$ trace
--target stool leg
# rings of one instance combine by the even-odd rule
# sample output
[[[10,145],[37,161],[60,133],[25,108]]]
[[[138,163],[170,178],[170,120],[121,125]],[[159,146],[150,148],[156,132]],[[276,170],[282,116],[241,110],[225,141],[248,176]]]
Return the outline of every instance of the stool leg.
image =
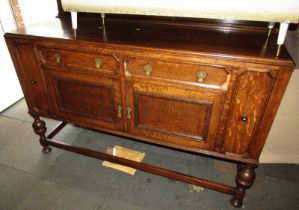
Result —
[[[269,38],[271,34],[271,32],[275,24],[275,22],[270,22],[268,26],[268,31],[267,38]]]
[[[280,55],[281,47],[284,43],[285,38],[287,34],[287,30],[289,25],[288,23],[280,23],[279,34],[278,33],[277,46],[276,57],[278,57]]]
[[[35,133],[40,136],[40,140],[39,138],[40,144],[43,146],[43,150],[41,150],[45,153],[49,153],[51,151],[51,147],[47,144],[46,139],[46,138],[45,134],[47,130],[45,121],[41,120],[38,115],[33,115],[34,121],[32,125],[33,128]]]
[[[74,36],[77,37],[77,12],[71,12],[72,27],[73,29]]]
[[[251,187],[255,179],[255,174],[254,169],[258,166],[251,164],[238,164],[238,166],[236,178],[236,185],[237,183],[236,191],[233,198],[230,201],[233,206],[237,208],[241,207],[243,203],[243,200],[245,195],[245,191]]]
[[[102,25],[104,29],[105,27],[105,13],[101,13]]]

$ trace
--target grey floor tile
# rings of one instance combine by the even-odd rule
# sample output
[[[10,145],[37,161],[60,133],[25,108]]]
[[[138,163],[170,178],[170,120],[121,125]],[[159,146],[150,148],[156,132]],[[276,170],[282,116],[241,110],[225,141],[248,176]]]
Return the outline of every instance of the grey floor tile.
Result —
[[[63,153],[58,159],[51,171],[47,173],[46,178],[52,181],[66,183],[81,190],[86,191],[101,197],[117,199],[122,199],[134,205],[141,206],[144,208],[157,209],[198,209],[197,202],[206,209],[220,209],[224,205],[228,210],[230,207],[228,201],[230,197],[219,193],[207,190],[203,192],[190,192],[189,185],[178,181],[169,180],[169,179],[138,171],[135,176],[132,176],[101,166],[101,161],[71,153]],[[147,162],[156,163],[160,162],[159,164],[173,169],[182,168],[189,168],[184,172],[198,172],[198,174],[205,174],[207,178],[218,177],[219,174],[226,174],[234,168],[224,169],[225,165],[220,166],[222,162],[215,162],[207,163],[208,159],[206,158],[199,163],[198,165],[194,164],[194,159],[190,156],[191,160],[187,161],[185,157],[181,159],[178,157],[173,161],[173,155],[159,153],[158,149],[154,154],[152,149],[147,153],[146,148],[139,147],[142,151],[146,151]],[[123,146],[121,140],[114,137],[109,140],[109,135],[101,136],[101,134],[90,132],[86,130],[74,140],[74,144],[103,150],[108,146],[116,144]],[[219,197],[219,201],[216,206],[212,201],[215,197]],[[169,161],[165,161],[161,164],[161,159],[169,159]],[[125,146],[130,146],[127,141]],[[151,180],[150,184],[147,179]],[[106,141],[102,141],[103,137]]]
[[[16,209],[16,205],[23,199],[24,199],[34,186],[34,185],[40,181],[38,178],[28,173],[9,167],[0,164],[0,209],[7,210],[12,210]]]
[[[294,164],[260,164],[258,170],[258,172],[262,173],[265,176],[281,179],[291,182],[298,183],[299,185],[299,166]],[[280,168],[279,169],[279,170],[276,169]]]
[[[23,121],[32,122],[32,118],[28,113],[28,108],[26,103],[24,99],[21,99],[21,100],[17,102],[12,106],[2,112],[1,111],[1,115],[16,119],[22,120]]]
[[[0,115],[0,145],[3,146],[13,140],[17,138],[21,138],[24,133],[25,131],[26,133],[26,128],[29,127],[29,124],[25,122],[16,120],[10,118],[4,117]],[[1,151],[1,147],[0,149]]]
[[[62,183],[53,182],[45,180],[41,182],[33,188],[30,192],[18,205],[16,209],[22,210],[26,209],[31,210],[41,210],[39,209],[50,210],[95,210],[114,209],[143,210],[144,208],[129,204],[120,200],[105,198],[92,194]]]
[[[0,139],[0,164],[1,164],[31,173],[40,176],[44,175],[55,162],[57,158],[60,154],[64,152],[63,150],[58,150],[54,149],[50,154],[42,154],[42,148],[39,143],[37,134],[36,136],[33,131],[30,124],[26,122],[0,116],[0,123],[6,126],[1,126],[0,131],[1,134]],[[61,132],[58,137],[66,140],[65,141],[71,142],[74,136],[78,134],[74,131],[69,133]]]
[[[207,209],[215,210],[222,209],[233,209],[229,203],[230,196],[205,189],[199,192],[192,191],[188,184],[139,171],[133,176],[128,175],[102,166],[101,161],[54,148],[50,154],[42,154],[38,139],[31,127],[32,119],[27,114],[24,101],[19,103],[14,106],[0,115],[0,209],[76,209],[115,209],[119,210],[126,209],[180,210]],[[118,145],[147,153],[144,162],[153,164],[173,170],[178,170],[185,173],[234,185],[234,178],[236,170],[235,165],[224,161],[216,160],[188,153],[181,152],[133,141],[128,139],[68,125],[68,126],[54,138],[64,142],[105,152],[107,147]],[[262,164],[256,171],[257,177],[254,186],[247,191],[244,209],[298,209],[299,192],[298,179],[299,169],[298,165]],[[52,120],[46,120],[49,130],[58,122]]]
[[[246,194],[245,201],[245,208],[248,209],[284,210],[292,210],[299,209],[299,187],[298,183],[291,182],[283,179],[279,179],[274,177],[265,176],[262,174],[258,174],[255,183],[252,188],[248,190]],[[280,171],[279,167],[275,170]]]
[[[0,113],[0,116],[9,118],[17,120],[26,122],[31,124],[33,123],[33,119],[28,113],[28,108],[24,98],[20,100],[13,105],[7,109]],[[48,132],[52,130],[59,122],[58,121],[46,118],[42,118],[46,123],[47,129]],[[68,131],[68,127],[67,127],[63,129]]]

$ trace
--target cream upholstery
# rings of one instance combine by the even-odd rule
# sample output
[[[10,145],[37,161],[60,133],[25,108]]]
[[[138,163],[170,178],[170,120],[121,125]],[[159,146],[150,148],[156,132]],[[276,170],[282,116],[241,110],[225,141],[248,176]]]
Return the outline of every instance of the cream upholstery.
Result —
[[[62,0],[62,6],[65,11],[80,12],[108,13],[121,14],[151,15],[156,16],[164,16],[187,17],[199,18],[222,19],[244,20],[255,21],[279,22],[292,23],[299,23],[299,0],[83,0]]]

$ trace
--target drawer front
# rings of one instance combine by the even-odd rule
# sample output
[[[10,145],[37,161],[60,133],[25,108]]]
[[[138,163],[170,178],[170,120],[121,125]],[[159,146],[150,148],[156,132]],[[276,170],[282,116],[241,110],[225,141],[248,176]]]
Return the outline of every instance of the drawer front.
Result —
[[[42,48],[38,51],[40,51],[40,56],[41,62],[44,66],[51,67],[59,68],[64,67],[69,67],[74,69],[83,70],[90,70],[94,72],[101,72],[106,73],[115,74],[117,70],[119,65],[117,56],[113,54],[106,54],[90,52],[73,51],[69,50],[53,49]]]
[[[181,82],[191,83],[196,84],[200,86],[204,86],[219,89],[225,89],[226,91],[230,79],[230,75],[226,68],[227,67],[220,66],[206,65],[198,63],[186,63],[171,61],[166,61],[150,59],[138,58],[130,58],[127,62],[127,70],[129,74],[133,76],[137,76],[167,80]]]

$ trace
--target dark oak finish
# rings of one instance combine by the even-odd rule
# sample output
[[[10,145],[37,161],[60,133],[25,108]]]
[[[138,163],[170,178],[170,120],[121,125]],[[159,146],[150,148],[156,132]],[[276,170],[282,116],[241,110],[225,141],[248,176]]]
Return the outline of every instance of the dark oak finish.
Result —
[[[255,179],[255,175],[256,177],[254,170],[257,166],[256,165],[248,164],[238,164],[238,168],[237,172],[236,181],[237,186],[236,189],[234,196],[231,200],[231,204],[235,207],[241,207],[243,203],[243,199],[245,195],[245,190],[251,187]]]
[[[70,50],[53,49],[41,48],[39,49],[40,53],[40,59],[43,65],[49,68],[59,68],[67,70],[70,67],[79,71],[84,71],[98,72],[110,74],[116,74],[118,69],[118,57],[112,53],[111,55],[98,53],[86,52]]]
[[[138,136],[143,136],[151,138],[158,144],[173,144],[187,148],[193,148],[214,150],[214,142],[217,132],[217,128],[220,115],[221,104],[224,97],[224,92],[195,87],[195,90],[188,90],[183,86],[165,83],[141,82],[133,80],[132,86],[127,80],[127,88],[126,96],[128,105],[133,108],[132,117],[129,121],[128,131]]]
[[[233,195],[231,202],[234,207],[241,207],[246,189],[252,186],[255,176],[254,170],[270,129],[280,102],[294,67],[287,52],[283,47],[280,58],[276,57],[275,33],[267,40],[267,30],[261,27],[224,24],[186,20],[173,21],[166,18],[130,17],[108,15],[106,19],[106,31],[99,27],[100,21],[92,15],[79,16],[77,38],[72,33],[69,17],[35,25],[13,33],[7,33],[5,36],[30,112],[34,119],[33,127],[36,134],[40,135],[40,142],[44,152],[49,152],[52,146],[92,157],[125,165],[149,172]],[[63,123],[45,138],[46,125],[39,117],[47,117],[82,126],[155,144],[234,161],[239,164],[236,179],[237,186],[233,187],[142,163],[138,163],[91,150],[67,145],[51,139],[67,124]]]
[[[46,138],[45,134],[47,130],[45,121],[41,120],[38,115],[32,114],[32,116],[34,119],[34,121],[32,125],[33,128],[35,133],[40,136],[40,138],[39,140],[42,147],[43,145],[43,150],[41,150],[45,153],[49,153],[51,150],[51,146],[50,148]]]
[[[207,102],[197,102],[185,101],[181,98],[176,98],[158,97],[154,95],[150,95],[136,94],[135,98],[135,125],[136,129],[146,129],[154,131],[159,132],[181,136],[184,136],[206,141],[209,122],[210,120],[210,112],[212,104]],[[162,115],[156,113],[164,113]]]
[[[129,160],[130,159],[121,158],[104,153],[84,148],[73,146],[53,140],[47,142],[49,145],[69,151],[87,156],[99,159],[108,161],[126,166],[165,177],[185,182],[191,184],[202,186],[209,189],[214,190],[231,195],[233,195],[236,191],[233,187],[216,182],[214,182],[200,178],[173,171],[147,164]]]
[[[132,58],[128,59],[127,63],[128,67],[128,71],[132,76],[149,77],[155,79],[162,79],[165,81],[169,80],[170,81],[182,82],[195,83],[194,85],[196,85],[198,77],[197,76],[198,72],[203,71],[207,72],[207,76],[204,80],[204,84],[217,86],[221,87],[226,88],[230,78],[229,79],[230,74],[225,67],[209,65],[203,65],[199,63],[190,62],[190,63],[185,62],[165,61],[157,59],[146,59],[138,57],[139,58]],[[150,65],[152,69],[151,70],[150,75],[146,75],[144,71],[144,65]]]

